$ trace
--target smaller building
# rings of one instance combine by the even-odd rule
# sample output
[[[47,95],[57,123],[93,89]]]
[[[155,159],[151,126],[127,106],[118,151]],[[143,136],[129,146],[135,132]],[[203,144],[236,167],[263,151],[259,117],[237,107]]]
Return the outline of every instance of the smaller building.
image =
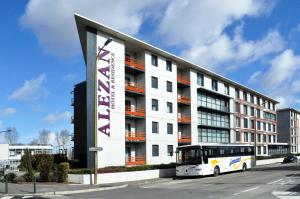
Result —
[[[288,143],[290,146],[291,153],[296,154],[300,153],[300,139],[299,135],[300,135],[299,129],[299,125],[300,113],[299,111],[292,108],[285,108],[283,109],[277,110],[278,120],[278,141]]]
[[[8,164],[10,170],[16,170],[20,164],[21,157],[24,155],[26,148],[30,151],[32,155],[39,154],[52,154],[53,149],[53,145],[26,145],[18,144],[14,145],[6,144],[0,144],[0,168],[3,167],[7,167]]]

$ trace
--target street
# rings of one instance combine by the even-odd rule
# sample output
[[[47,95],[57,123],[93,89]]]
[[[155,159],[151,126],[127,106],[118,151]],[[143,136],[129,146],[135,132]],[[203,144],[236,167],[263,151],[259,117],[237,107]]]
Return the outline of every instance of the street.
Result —
[[[67,199],[76,198],[80,199],[84,198],[107,199],[113,199],[117,198],[128,199],[149,199],[158,198],[171,199],[194,198],[228,198],[232,199],[237,198],[266,198],[300,198],[300,163],[294,163],[292,164],[275,164],[258,167],[244,173],[242,172],[238,172],[226,174],[216,177],[186,178],[188,179],[161,179],[142,182],[130,183],[127,188],[80,194],[60,196],[47,196],[47,198]],[[7,196],[5,199],[9,199]]]

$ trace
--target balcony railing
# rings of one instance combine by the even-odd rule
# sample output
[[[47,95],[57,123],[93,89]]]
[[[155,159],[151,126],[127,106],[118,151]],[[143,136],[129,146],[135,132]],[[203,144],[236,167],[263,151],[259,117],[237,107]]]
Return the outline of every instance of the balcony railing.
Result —
[[[145,141],[145,132],[126,132],[125,135],[126,141]]]
[[[125,85],[125,89],[126,91],[130,91],[143,94],[145,93],[145,86],[141,83],[130,82],[126,82]]]
[[[145,70],[145,67],[143,63],[139,60],[134,59],[127,57],[125,59],[125,65],[129,67],[143,71]]]
[[[179,103],[190,104],[191,103],[191,99],[185,96],[178,95],[178,101]]]
[[[180,135],[182,136],[178,136],[178,142],[181,143],[191,143],[191,136],[187,135]]]
[[[145,109],[143,108],[139,108],[128,106],[126,106],[125,109],[125,114],[127,115],[139,117],[145,117]]]
[[[126,160],[126,165],[142,165],[146,164],[146,158],[141,156],[136,156],[138,157],[127,157]]]
[[[179,114],[178,117],[178,122],[183,123],[191,123],[191,116],[188,116]]]
[[[177,82],[182,84],[189,85],[190,85],[190,79],[189,81],[188,77],[179,75],[177,77]]]

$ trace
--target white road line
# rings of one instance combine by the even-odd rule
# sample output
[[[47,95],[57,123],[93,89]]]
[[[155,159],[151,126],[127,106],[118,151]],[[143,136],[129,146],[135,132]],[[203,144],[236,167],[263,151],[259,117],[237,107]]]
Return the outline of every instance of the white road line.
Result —
[[[259,186],[255,187],[241,191],[233,194],[231,195],[237,195],[247,192],[255,190],[259,188]]]
[[[0,199],[10,199],[14,197],[15,196],[3,196],[5,197],[1,197]]]
[[[268,183],[266,183],[270,185],[275,184],[283,180],[284,179],[279,179]]]
[[[150,185],[146,186],[142,186],[142,188],[149,188],[160,187],[168,185],[174,185],[186,183],[192,182],[194,180],[181,180],[179,181],[170,181],[161,183],[157,183]]]
[[[296,192],[280,191],[273,191],[272,194],[278,198],[281,199],[299,199],[300,197],[299,195],[295,195],[298,193]]]

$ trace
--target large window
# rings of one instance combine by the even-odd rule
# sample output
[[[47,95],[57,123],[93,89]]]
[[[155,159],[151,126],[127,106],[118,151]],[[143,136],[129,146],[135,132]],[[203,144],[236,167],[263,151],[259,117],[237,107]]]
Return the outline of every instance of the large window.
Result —
[[[173,134],[173,124],[171,123],[167,123],[167,134]]]
[[[152,111],[158,111],[159,110],[158,101],[157,99],[152,99]]]
[[[251,93],[250,98],[250,102],[253,103],[254,103],[254,97]]]
[[[249,141],[248,138],[248,132],[244,132],[244,142],[248,142]]]
[[[272,121],[276,121],[276,115],[271,113],[265,112],[263,112],[263,115],[264,119],[271,120]]]
[[[153,120],[152,125],[152,133],[157,133],[155,134],[159,133],[159,126],[158,122],[154,122]]]
[[[200,125],[211,126],[218,127],[229,128],[229,119],[228,115],[216,114],[218,113],[212,113],[204,111],[198,111],[198,124]]]
[[[218,91],[218,81],[214,79],[212,79],[212,90],[217,91]]]
[[[173,104],[171,102],[167,102],[167,113],[173,113]]]
[[[228,130],[210,129],[202,128],[198,128],[198,136],[199,142],[206,142],[223,143],[229,143],[229,132]]]
[[[173,145],[167,145],[167,155],[169,156],[173,156]]]
[[[235,95],[236,99],[239,99],[240,97],[240,90],[239,89],[235,89]]]
[[[152,156],[154,157],[158,157],[159,155],[159,145],[152,145]]]
[[[153,77],[152,75],[151,80],[151,86],[152,88],[156,88],[157,90],[158,86],[158,78],[157,77]]]
[[[226,95],[227,95],[231,94],[229,92],[229,85],[228,84],[224,84],[224,91]]]
[[[198,98],[197,96],[198,105],[204,107],[211,109],[218,110],[226,112],[229,112],[229,102],[226,100],[222,98],[205,93],[201,92],[198,92]]]
[[[248,115],[248,109],[247,105],[242,106],[244,107],[244,114],[247,115]]]
[[[168,60],[166,62],[166,70],[172,72],[172,62]]]
[[[244,118],[244,128],[248,128],[248,119],[246,118]]]
[[[246,102],[247,100],[247,92],[244,91],[243,94],[243,98]]]
[[[153,66],[158,66],[158,57],[157,56],[152,54],[151,57],[151,62]]]
[[[167,92],[172,92],[172,82],[168,81],[166,83],[166,88]]]
[[[204,86],[204,75],[199,73],[197,73],[197,84],[200,86]]]

